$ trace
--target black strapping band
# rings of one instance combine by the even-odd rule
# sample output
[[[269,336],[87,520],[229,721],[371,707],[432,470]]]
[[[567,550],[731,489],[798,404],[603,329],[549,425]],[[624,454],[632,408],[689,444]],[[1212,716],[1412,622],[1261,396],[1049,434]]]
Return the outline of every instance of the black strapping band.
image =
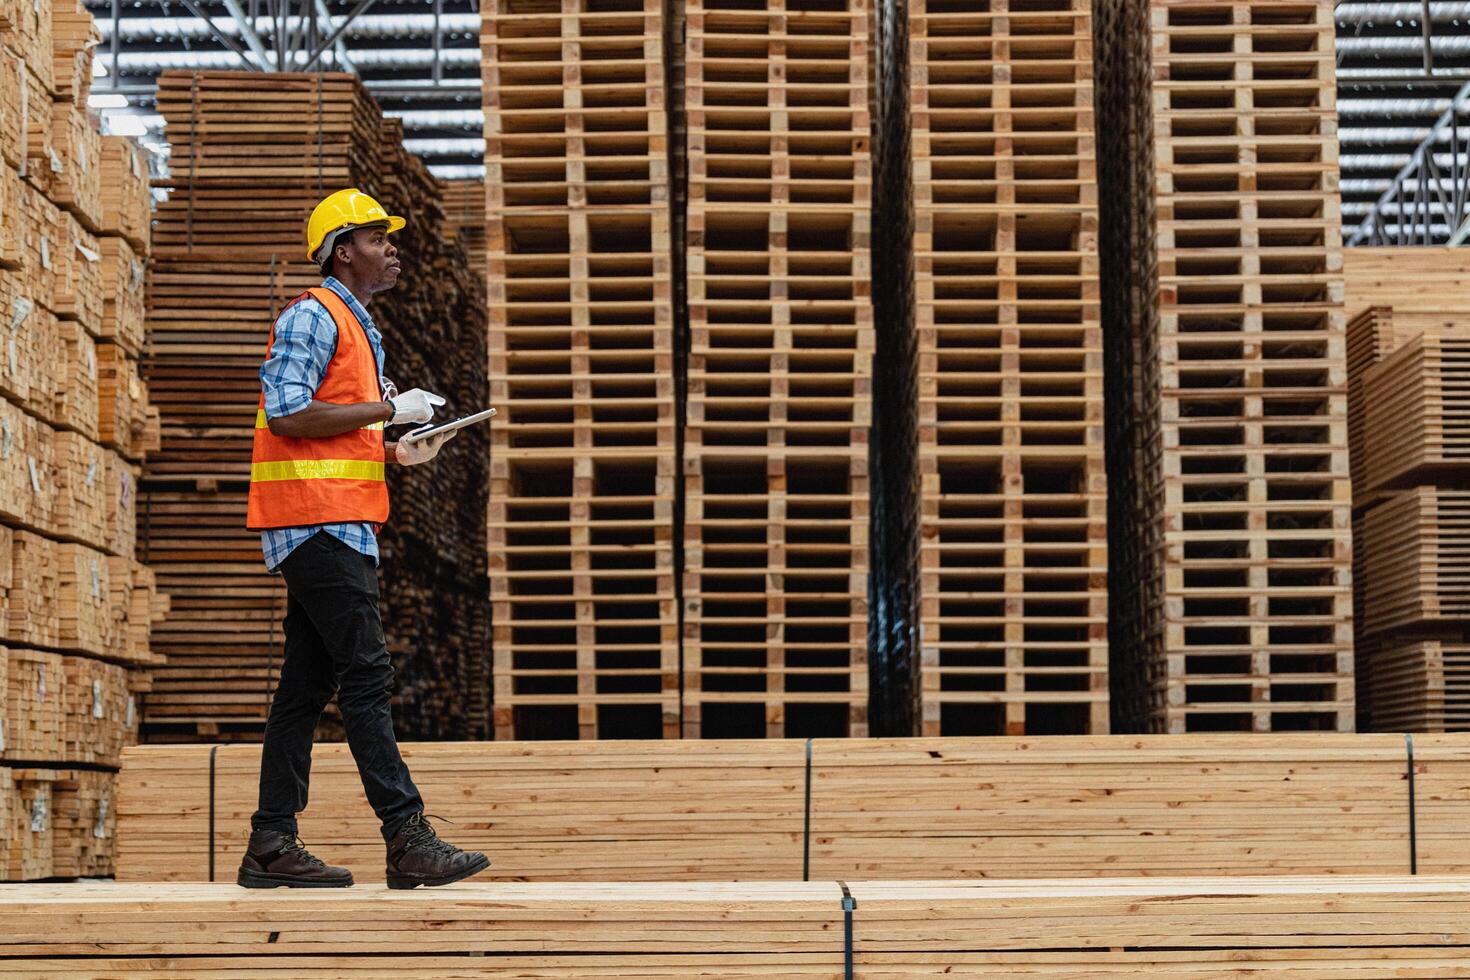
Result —
[[[805,746],[805,781],[803,831],[803,870],[802,881],[809,881],[812,781],[813,738],[807,738]]]
[[[842,906],[844,917],[844,974],[845,980],[854,980],[854,930],[853,913],[857,907],[856,902],[845,882],[837,881],[843,895]]]
[[[215,745],[211,747],[209,758],[208,843],[208,874],[210,883],[215,881],[215,843],[216,789],[216,756],[219,746]]]
[[[1412,734],[1405,732],[1407,758],[1408,812],[1409,822],[1409,873],[1417,876],[1417,838],[1415,768],[1414,760]]]

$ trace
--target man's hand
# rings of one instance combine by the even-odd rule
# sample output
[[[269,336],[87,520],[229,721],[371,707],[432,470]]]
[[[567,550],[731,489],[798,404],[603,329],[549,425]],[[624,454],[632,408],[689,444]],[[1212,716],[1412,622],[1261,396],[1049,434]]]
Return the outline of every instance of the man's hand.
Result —
[[[399,441],[395,447],[395,457],[401,465],[417,465],[433,459],[445,443],[457,435],[458,430],[451,430],[428,438],[410,443]]]
[[[415,388],[387,399],[393,407],[393,414],[388,423],[395,424],[426,423],[432,420],[435,408],[443,406],[446,402],[443,397],[419,388]]]

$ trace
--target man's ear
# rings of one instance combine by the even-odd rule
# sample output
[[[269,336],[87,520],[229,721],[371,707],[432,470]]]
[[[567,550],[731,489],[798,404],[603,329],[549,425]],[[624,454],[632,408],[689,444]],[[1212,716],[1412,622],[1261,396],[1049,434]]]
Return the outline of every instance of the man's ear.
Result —
[[[350,250],[348,247],[348,241],[343,241],[339,240],[334,246],[334,262],[340,264],[350,264]],[[341,236],[345,239],[349,236]]]

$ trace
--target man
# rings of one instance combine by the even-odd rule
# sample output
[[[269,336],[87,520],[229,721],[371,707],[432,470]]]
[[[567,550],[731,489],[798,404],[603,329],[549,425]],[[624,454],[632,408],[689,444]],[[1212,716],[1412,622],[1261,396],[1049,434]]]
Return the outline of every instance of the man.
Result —
[[[415,466],[432,460],[453,432],[411,444],[384,442],[384,425],[429,422],[443,398],[418,388],[400,394],[383,375],[381,337],[365,308],[375,294],[393,288],[402,268],[389,235],[406,224],[356,188],[333,193],[314,208],[307,227],[308,256],[321,265],[325,282],[294,300],[276,320],[260,375],[262,390],[255,427],[247,526],[261,532],[266,566],[284,577],[287,588],[284,661],[266,726],[260,771],[259,808],[252,817],[252,835],[236,881],[244,887],[346,887],[354,882],[349,870],[327,865],[307,851],[297,835],[296,815],[307,806],[312,738],[322,710],[336,694],[350,749],[387,846],[386,881],[392,889],[445,884],[476,874],[490,864],[482,853],[465,852],[440,839],[424,817],[422,801],[397,747],[389,709],[393,672],[379,616],[376,531],[390,513],[384,462]]]

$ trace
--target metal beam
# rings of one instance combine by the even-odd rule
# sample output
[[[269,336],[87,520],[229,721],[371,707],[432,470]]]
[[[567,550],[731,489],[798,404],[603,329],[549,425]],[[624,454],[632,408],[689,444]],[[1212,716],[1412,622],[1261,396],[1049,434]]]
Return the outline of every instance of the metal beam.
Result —
[[[373,6],[377,0],[360,0],[357,4],[336,27],[326,40],[320,44],[299,70],[308,71],[314,66],[326,49],[332,46],[354,20]]]
[[[1351,236],[1347,244],[1356,245],[1362,241],[1378,241],[1377,227],[1391,204],[1395,205],[1394,214],[1405,215],[1404,201],[1407,188],[1421,188],[1418,210],[1422,212],[1422,233],[1425,244],[1430,244],[1431,217],[1428,211],[1427,191],[1421,189],[1432,171],[1438,170],[1435,155],[1448,140],[1450,156],[1457,157],[1468,150],[1462,142],[1457,116],[1470,106],[1470,81],[1456,92],[1449,105],[1426,134]],[[1451,175],[1463,181],[1466,177],[1467,169],[1457,162],[1451,167]],[[1461,225],[1463,216],[1459,214],[1446,214],[1448,222],[1456,226]],[[1400,219],[1396,231],[1399,244],[1403,244],[1404,222]],[[1451,194],[1455,201],[1466,201],[1464,189],[1457,189]],[[1407,229],[1412,241],[1413,229]]]
[[[219,28],[195,0],[181,0],[185,7],[197,17],[204,21],[216,38],[227,48],[238,56],[247,69],[255,71],[263,70],[251,62],[244,49],[231,37]]]
[[[225,6],[239,27],[245,43],[260,61],[261,66],[270,65],[270,59],[262,41],[238,0],[223,0]]]
[[[339,36],[335,42],[333,48],[336,58],[335,66],[337,70],[348,72],[355,71],[348,56],[345,43]],[[335,23],[333,17],[327,9],[324,0],[313,0],[315,9],[319,18],[330,30]],[[321,43],[319,37],[313,41],[313,51]]]
[[[1431,42],[1432,34],[1431,23],[1430,0],[1422,0],[1421,29],[1423,48],[1423,57],[1424,71],[1426,75],[1431,75],[1434,70],[1432,46]]]

